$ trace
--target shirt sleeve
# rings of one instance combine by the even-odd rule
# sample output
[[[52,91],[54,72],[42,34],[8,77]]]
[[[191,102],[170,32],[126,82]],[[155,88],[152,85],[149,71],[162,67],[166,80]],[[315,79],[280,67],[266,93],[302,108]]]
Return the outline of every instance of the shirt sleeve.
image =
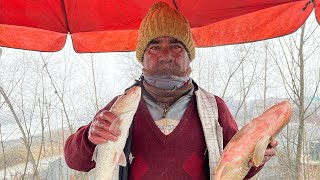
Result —
[[[239,130],[237,124],[229,110],[229,109],[224,101],[220,98],[216,96],[216,100],[218,108],[218,113],[219,117],[218,120],[223,130],[223,148],[225,148],[225,147],[231,139]],[[259,172],[262,169],[263,165],[262,165],[258,167],[252,167],[244,179],[249,179]]]
[[[65,160],[67,164],[69,167],[78,171],[88,171],[94,168],[95,167],[95,163],[96,162],[92,161],[92,156],[96,145],[92,144],[88,139],[88,132],[91,122],[89,125],[83,126],[78,129],[76,133],[73,134],[68,137],[65,143],[64,150],[64,154]]]
[[[72,169],[79,171],[85,171],[85,172],[89,171],[95,167],[95,163],[92,159],[93,153],[96,146],[96,145],[90,142],[88,138],[88,133],[91,123],[91,121],[89,124],[81,127],[73,134],[70,135],[67,139],[64,146],[64,154],[65,160],[68,166]],[[114,102],[117,101],[115,97],[109,104],[99,111],[96,115],[100,113],[101,111],[105,110],[109,110]]]

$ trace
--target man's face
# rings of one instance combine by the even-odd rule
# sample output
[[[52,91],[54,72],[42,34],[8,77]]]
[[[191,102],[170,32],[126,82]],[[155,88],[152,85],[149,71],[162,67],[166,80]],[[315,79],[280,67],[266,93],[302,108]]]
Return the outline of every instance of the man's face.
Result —
[[[185,76],[187,72],[191,71],[190,68],[190,60],[187,51],[182,43],[174,38],[165,36],[163,37],[159,37],[152,40],[148,45],[145,51],[142,62],[143,67],[145,71],[152,75],[168,75]]]

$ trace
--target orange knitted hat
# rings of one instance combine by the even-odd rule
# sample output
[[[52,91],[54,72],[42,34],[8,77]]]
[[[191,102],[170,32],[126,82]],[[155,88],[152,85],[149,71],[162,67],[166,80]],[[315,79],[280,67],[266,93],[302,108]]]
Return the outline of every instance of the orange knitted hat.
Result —
[[[185,17],[177,10],[173,9],[167,4],[163,2],[158,2],[153,5],[141,23],[138,36],[138,40],[136,50],[136,56],[139,62],[142,62],[144,52],[148,45],[150,41],[158,37],[167,36],[175,38],[184,44],[188,52],[189,57],[191,61],[195,58],[195,48],[189,23]]]

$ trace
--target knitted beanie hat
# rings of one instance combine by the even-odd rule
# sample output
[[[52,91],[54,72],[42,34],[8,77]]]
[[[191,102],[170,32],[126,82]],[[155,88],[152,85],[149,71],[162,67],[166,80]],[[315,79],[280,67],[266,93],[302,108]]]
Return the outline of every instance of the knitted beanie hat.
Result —
[[[139,62],[142,62],[144,53],[150,41],[158,37],[165,36],[173,37],[183,43],[187,50],[189,57],[191,61],[195,58],[195,48],[189,23],[185,17],[177,10],[173,9],[167,4],[163,2],[158,2],[153,5],[141,23],[138,36],[138,40],[136,50],[136,56]]]

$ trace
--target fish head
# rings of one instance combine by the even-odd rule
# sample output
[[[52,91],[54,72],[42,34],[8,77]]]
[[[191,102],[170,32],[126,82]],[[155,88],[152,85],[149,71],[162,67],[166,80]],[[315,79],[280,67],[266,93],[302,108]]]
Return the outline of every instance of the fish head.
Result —
[[[137,109],[139,103],[141,98],[141,87],[137,86],[134,86],[129,89],[122,95],[118,97],[118,98],[114,104],[115,105],[111,107],[111,111],[116,115],[119,115],[123,113],[132,111]]]
[[[292,104],[288,101],[283,101],[281,102],[276,104],[271,107],[258,117],[259,119],[263,119],[266,123],[267,124],[269,124],[269,128],[273,137],[277,135],[280,131],[282,129],[287,125],[290,119],[292,111]]]

